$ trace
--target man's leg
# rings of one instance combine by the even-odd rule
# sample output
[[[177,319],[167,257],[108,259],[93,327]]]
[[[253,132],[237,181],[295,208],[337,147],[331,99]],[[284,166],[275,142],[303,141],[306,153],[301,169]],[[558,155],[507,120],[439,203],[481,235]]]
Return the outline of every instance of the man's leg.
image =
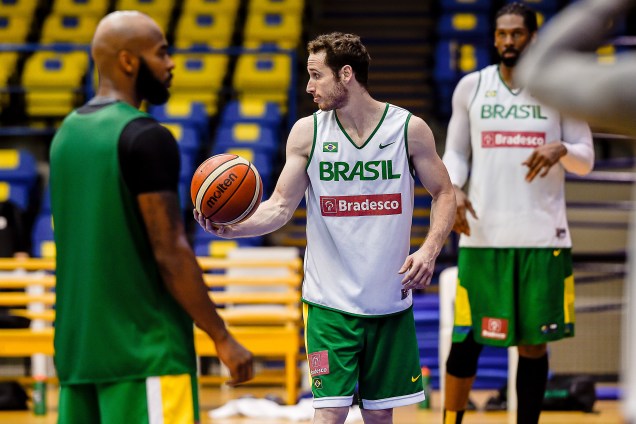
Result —
[[[334,408],[321,408],[315,409],[313,424],[340,424],[344,423],[348,413],[350,407],[338,407]]]
[[[537,345],[519,346],[519,361],[517,373],[516,386],[518,403],[517,414],[517,424],[537,424],[539,419],[547,381],[549,367],[547,353],[547,346],[545,343]]]
[[[446,367],[444,418],[443,424],[458,424],[462,422],[463,415],[467,407],[469,393],[476,375],[478,358],[483,348],[483,345],[475,343],[472,332],[468,334],[463,342],[452,344]]]
[[[363,419],[365,424],[391,424],[393,415],[393,409],[371,410],[362,409],[361,411]]]

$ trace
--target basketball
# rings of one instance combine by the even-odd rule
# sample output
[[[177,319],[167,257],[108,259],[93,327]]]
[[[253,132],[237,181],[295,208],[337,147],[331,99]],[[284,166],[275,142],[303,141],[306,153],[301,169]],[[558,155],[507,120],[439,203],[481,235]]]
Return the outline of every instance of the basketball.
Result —
[[[196,210],[215,224],[229,225],[238,223],[246,219],[253,214],[261,202],[263,187],[261,178],[254,165],[242,157],[232,154],[220,154],[211,157],[203,162],[195,171],[191,183],[191,198]]]

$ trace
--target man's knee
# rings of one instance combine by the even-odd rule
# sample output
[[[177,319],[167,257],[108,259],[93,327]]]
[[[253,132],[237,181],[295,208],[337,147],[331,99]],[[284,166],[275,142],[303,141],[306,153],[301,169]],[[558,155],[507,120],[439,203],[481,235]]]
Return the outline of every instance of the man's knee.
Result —
[[[518,346],[518,352],[520,356],[532,359],[537,359],[543,357],[547,352],[547,344],[543,343],[538,345],[522,345]]]
[[[329,407],[327,408],[319,408],[315,409],[313,424],[340,424],[344,423],[349,411],[349,407]]]
[[[454,377],[463,378],[468,378],[476,375],[479,356],[484,346],[475,342],[471,332],[463,342],[452,344],[449,356],[446,363],[446,372]]]
[[[370,410],[366,409],[361,409],[361,411],[365,424],[388,424],[392,423],[393,409]]]

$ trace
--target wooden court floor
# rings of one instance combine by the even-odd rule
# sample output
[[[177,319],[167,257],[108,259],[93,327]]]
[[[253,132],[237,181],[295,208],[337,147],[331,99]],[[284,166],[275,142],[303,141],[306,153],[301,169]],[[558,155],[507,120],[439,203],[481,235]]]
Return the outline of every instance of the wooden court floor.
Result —
[[[268,394],[282,396],[283,392],[277,388],[251,387],[228,389],[211,388],[205,387],[201,389],[201,424],[282,424],[294,422],[281,419],[272,420],[237,417],[219,420],[213,420],[208,416],[207,412],[222,405],[229,400],[248,395],[263,397]],[[626,424],[622,419],[620,413],[620,405],[614,401],[598,401],[595,405],[595,412],[591,413],[573,412],[543,412],[539,424]],[[422,410],[414,406],[405,407],[396,409],[394,416],[394,424],[438,424],[442,422],[442,414],[439,408],[439,394],[434,392],[432,398],[432,410]],[[57,417],[56,410],[57,390],[54,386],[47,391],[49,411],[46,416],[35,416],[31,411],[15,412],[0,411],[0,424],[55,424]],[[464,420],[464,424],[515,424],[514,415],[503,412],[477,412],[468,412]],[[493,392],[474,392],[471,397],[477,405],[482,405]]]

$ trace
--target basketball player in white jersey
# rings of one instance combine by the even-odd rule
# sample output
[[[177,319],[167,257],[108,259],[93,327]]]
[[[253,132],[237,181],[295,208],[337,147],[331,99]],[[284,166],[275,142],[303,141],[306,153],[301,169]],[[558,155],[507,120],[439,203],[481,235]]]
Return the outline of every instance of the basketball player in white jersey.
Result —
[[[344,423],[357,385],[365,423],[391,423],[393,408],[419,402],[424,399],[419,356],[412,311],[412,289],[427,287],[433,274],[435,262],[451,229],[456,208],[454,192],[444,165],[436,152],[432,132],[423,120],[396,106],[374,100],[367,90],[367,77],[370,58],[359,37],[351,34],[333,33],[319,36],[308,44],[308,92],[321,109],[311,116],[300,119],[291,130],[286,146],[286,161],[272,196],[260,205],[255,214],[243,223],[218,228],[195,212],[195,218],[206,230],[227,238],[256,236],[272,232],[287,223],[303,197],[307,203],[307,249],[305,255],[303,293],[307,348],[315,411],[314,423]],[[430,229],[425,242],[417,251],[409,255],[414,186],[416,176],[433,197]]]
[[[547,25],[540,40],[531,47],[519,64],[518,80],[544,102],[598,126],[636,137],[636,53],[624,53],[620,59],[610,66],[599,63],[593,50],[605,43],[612,21],[624,17],[630,7],[636,6],[636,0],[581,0],[559,14]],[[630,423],[636,423],[636,367],[633,362],[636,355],[636,262],[633,256],[636,251],[636,213],[632,213],[631,221],[629,275],[626,291],[628,301],[627,310],[623,316],[623,357],[622,384],[624,389],[623,406],[625,417]]]
[[[527,89],[514,83],[513,76],[519,56],[535,37],[537,29],[536,13],[521,3],[509,3],[497,12],[494,44],[501,59],[500,63],[467,75],[458,83],[453,96],[453,112],[449,123],[444,161],[455,189],[458,205],[455,230],[461,234],[453,341],[446,368],[444,424],[461,423],[483,345],[518,346],[519,360],[516,385],[518,398],[517,423],[532,424],[538,422],[548,374],[547,343],[574,335],[574,283],[572,275],[571,242],[565,211],[564,176],[566,171],[584,174],[592,169],[594,156],[590,129],[586,124],[563,117],[556,111],[538,102]],[[462,190],[471,175],[468,194]]]

